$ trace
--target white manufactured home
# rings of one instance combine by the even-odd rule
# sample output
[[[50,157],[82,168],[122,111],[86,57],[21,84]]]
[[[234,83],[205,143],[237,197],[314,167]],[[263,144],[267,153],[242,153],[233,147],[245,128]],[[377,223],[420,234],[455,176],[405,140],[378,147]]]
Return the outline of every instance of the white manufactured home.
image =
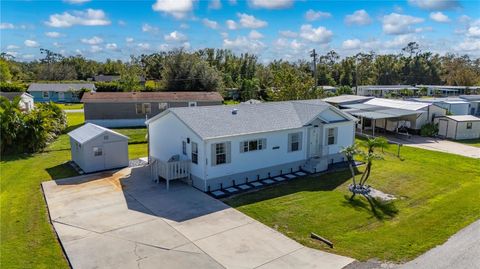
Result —
[[[68,133],[70,137],[71,153],[72,160],[85,172],[88,173],[97,171],[108,170],[116,168],[125,167],[129,165],[128,150],[128,137],[112,130],[94,124],[88,123]]]
[[[326,170],[330,164],[344,161],[344,157],[340,152],[342,148],[351,145],[354,141],[354,132],[355,118],[320,100],[307,100],[256,104],[242,104],[234,106],[215,106],[180,108],[171,108],[147,121],[149,142],[149,162],[153,170],[155,180],[162,178],[167,180],[167,184],[172,179],[188,177],[195,187],[203,191],[211,191],[302,170],[317,172]]]
[[[460,115],[456,116],[446,116],[435,119],[435,123],[438,124],[438,128],[439,130],[438,134],[439,136],[456,140],[472,139],[476,139],[480,138],[480,117],[476,117],[471,115]]]

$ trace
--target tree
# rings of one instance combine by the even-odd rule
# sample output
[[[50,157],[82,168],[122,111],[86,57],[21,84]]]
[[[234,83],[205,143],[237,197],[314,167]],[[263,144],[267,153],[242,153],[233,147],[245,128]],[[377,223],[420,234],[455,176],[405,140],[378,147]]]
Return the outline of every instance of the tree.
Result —
[[[317,90],[314,87],[314,81],[311,75],[298,69],[297,66],[287,62],[275,62],[270,65],[273,75],[273,84],[269,94],[272,99],[277,101],[311,99],[317,98],[318,94]]]
[[[352,193],[350,200],[354,198],[356,194],[361,194],[365,196],[369,194],[370,190],[370,186],[364,186],[370,176],[373,162],[375,160],[383,159],[383,157],[375,152],[377,148],[382,150],[388,146],[388,140],[383,137],[376,137],[374,138],[369,138],[365,141],[364,145],[367,150],[365,151],[359,151],[356,144],[346,148],[342,151],[345,155],[350,165],[352,165],[355,155],[359,154],[366,163],[365,169],[357,185],[354,174],[353,167],[351,167],[353,184],[349,185],[349,189]]]
[[[140,83],[140,79],[142,75],[142,70],[138,64],[136,63],[134,59],[132,59],[131,62],[125,65],[121,72],[119,83],[120,88],[124,91],[139,91],[143,88],[141,84]]]
[[[19,104],[21,100],[20,97],[15,97],[13,101],[11,101],[4,97],[0,97],[0,119],[1,143],[0,145],[2,154],[8,149],[14,146],[21,129],[23,125],[21,118],[22,114],[20,110]]]
[[[1,59],[0,60],[0,82],[7,82],[11,80],[12,78],[12,76],[10,72],[9,65],[5,60]]]

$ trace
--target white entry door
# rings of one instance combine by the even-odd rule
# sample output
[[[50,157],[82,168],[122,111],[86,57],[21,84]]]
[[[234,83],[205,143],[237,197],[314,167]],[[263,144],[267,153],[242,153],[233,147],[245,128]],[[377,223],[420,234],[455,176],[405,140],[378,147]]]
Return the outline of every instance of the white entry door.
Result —
[[[65,99],[65,93],[63,92],[58,92],[58,97],[60,101],[66,100]]]
[[[320,140],[321,142],[320,135],[320,130],[322,130],[318,127],[311,127],[309,131],[309,157],[315,157],[320,156]]]
[[[447,135],[448,125],[448,121],[446,120],[439,120],[439,122],[438,129],[439,127],[438,135],[441,136],[446,137]]]

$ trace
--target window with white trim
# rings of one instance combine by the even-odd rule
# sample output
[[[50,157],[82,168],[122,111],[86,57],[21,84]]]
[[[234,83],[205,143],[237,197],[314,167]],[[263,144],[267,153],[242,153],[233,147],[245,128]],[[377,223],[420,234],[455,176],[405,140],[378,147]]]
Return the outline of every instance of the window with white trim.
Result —
[[[187,155],[187,145],[186,141],[182,141],[182,151],[184,155]]]
[[[151,113],[151,103],[137,103],[136,105],[135,103],[136,109],[136,114],[146,114]]]
[[[254,140],[244,141],[240,142],[240,151],[241,153],[246,152],[260,150],[266,149],[266,139],[258,139]]]
[[[291,152],[297,151],[301,150],[302,146],[302,132],[298,132],[296,133],[292,133],[288,135],[289,139],[288,151]]]
[[[226,163],[226,148],[225,143],[219,143],[215,145],[215,152],[216,160],[215,164],[217,165]]]
[[[93,150],[94,156],[102,156],[103,154],[102,148],[100,147],[93,147]]]
[[[332,145],[336,143],[336,141],[335,128],[328,128],[327,140],[327,144],[330,145]]]
[[[49,98],[49,92],[47,91],[43,91],[42,93],[42,97],[45,98]]]
[[[192,163],[197,164],[198,164],[198,144],[194,142],[191,142],[192,147],[192,151],[191,155]]]

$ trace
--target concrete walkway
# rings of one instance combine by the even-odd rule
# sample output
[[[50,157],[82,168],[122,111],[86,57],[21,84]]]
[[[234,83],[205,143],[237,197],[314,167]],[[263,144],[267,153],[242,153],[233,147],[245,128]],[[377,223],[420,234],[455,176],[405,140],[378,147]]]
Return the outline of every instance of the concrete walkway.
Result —
[[[420,148],[430,150],[444,152],[453,154],[460,155],[472,158],[480,158],[480,148],[467,145],[447,140],[433,138],[429,137],[413,136],[410,138],[399,138],[392,136],[387,136],[388,139],[408,146]]]
[[[168,193],[163,185],[152,183],[148,177],[148,170],[142,167],[122,170],[113,174],[107,173],[46,182],[42,184],[53,224],[73,268],[243,268],[342,268],[352,262],[353,259],[308,248],[213,198],[193,188],[180,183],[172,184]]]
[[[428,269],[451,269],[449,268],[461,269],[480,268],[480,220],[477,221],[463,229],[453,236],[444,244],[432,249],[415,259],[399,267],[401,269],[413,269],[417,268]]]

